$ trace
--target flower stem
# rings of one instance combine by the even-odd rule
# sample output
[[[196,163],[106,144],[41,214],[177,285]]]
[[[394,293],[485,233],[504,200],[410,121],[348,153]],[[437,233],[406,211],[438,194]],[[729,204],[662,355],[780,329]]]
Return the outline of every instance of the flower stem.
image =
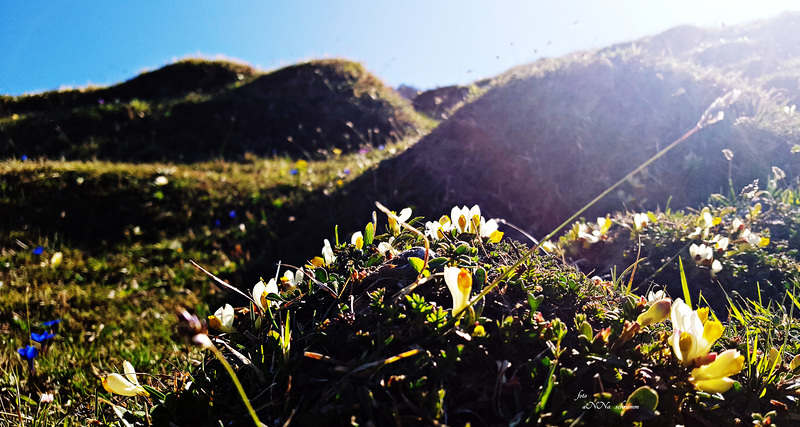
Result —
[[[223,365],[232,379],[244,403],[256,426],[257,427],[265,426],[260,421],[245,392],[242,385],[239,380],[238,377],[231,366],[227,361],[223,354],[209,341],[209,345],[204,346],[212,351],[216,357]]]
[[[461,310],[457,313],[454,313],[454,317],[458,317],[463,311],[470,307],[483,298],[496,287],[506,278],[537,251],[542,243],[546,242],[552,238],[565,227],[571,223],[590,207],[617,188],[619,186],[661,157],[669,151],[687,139],[696,132],[701,129],[708,120],[705,120],[706,113],[700,122],[682,136],[674,141],[666,147],[658,152],[586,204],[547,235],[536,244],[528,251],[515,263],[476,296]]]

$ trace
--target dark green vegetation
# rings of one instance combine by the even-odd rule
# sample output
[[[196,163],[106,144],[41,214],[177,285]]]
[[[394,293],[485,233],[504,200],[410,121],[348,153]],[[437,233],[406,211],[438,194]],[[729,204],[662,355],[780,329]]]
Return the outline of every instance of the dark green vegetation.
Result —
[[[259,73],[245,66],[224,62],[206,62],[189,60],[176,63],[109,88],[76,90],[0,99],[0,155],[6,158],[41,157],[72,160],[151,161],[191,162],[215,159],[242,159],[247,155],[265,156],[289,154],[296,157],[321,158],[334,149],[351,152],[367,146],[374,147],[418,134],[430,126],[430,122],[420,116],[395,93],[357,63],[340,60],[313,61],[266,73]]]
[[[215,343],[235,367],[262,421],[268,424],[369,424],[570,424],[727,424],[772,421],[797,423],[797,302],[799,226],[796,141],[794,45],[783,42],[797,16],[789,15],[773,22],[717,32],[682,28],[629,45],[534,63],[472,86],[429,91],[414,98],[419,112],[357,64],[340,60],[314,61],[264,74],[238,64],[185,60],[114,86],[0,99],[0,234],[0,409],[4,420],[64,420],[70,426],[88,418],[110,423],[153,421],[216,425],[214,420],[251,422],[229,377],[216,360],[175,340],[174,309],[183,306],[203,318],[227,302],[237,307],[235,332]],[[526,250],[511,239],[496,244],[467,233],[452,233],[434,244],[428,280],[407,297],[391,298],[418,276],[401,252],[422,246],[420,238],[405,231],[391,243],[398,253],[390,261],[376,243],[389,243],[380,212],[376,240],[359,248],[349,242],[352,231],[364,229],[377,200],[396,210],[413,205],[415,215],[436,219],[456,205],[479,203],[486,217],[502,217],[539,238],[599,192],[692,127],[716,98],[737,88],[739,100],[724,108],[725,119],[700,131],[568,230],[550,255],[527,259],[476,305],[475,314],[455,325],[448,288],[441,277],[445,266],[465,267],[473,273],[473,295],[503,274]],[[736,349],[747,357],[737,385],[723,395],[696,390],[668,344],[670,320],[634,332],[632,324],[648,305],[635,297],[655,285],[682,299],[681,263],[694,308],[708,305],[728,326],[712,350]],[[280,304],[262,316],[245,298],[217,284],[191,265],[191,259],[248,294],[258,280],[302,268],[302,283],[280,283]],[[123,359],[133,363],[142,382],[165,394],[146,399],[111,396],[99,386],[104,374],[121,370]],[[32,374],[18,352],[55,317],[63,320],[46,353],[42,347]],[[605,232],[591,218],[626,209],[651,213],[643,227],[628,213],[612,215]],[[337,258],[330,266],[309,266],[309,259],[320,255],[323,239],[333,242]],[[43,392],[55,393],[55,404],[41,407],[36,401]],[[739,190],[759,177],[762,188],[739,197]],[[714,246],[698,259],[690,245]],[[749,49],[747,55],[722,55],[735,46]],[[443,121],[436,130],[421,113]],[[506,233],[530,245],[528,238],[505,228]],[[619,410],[626,401],[642,410]]]

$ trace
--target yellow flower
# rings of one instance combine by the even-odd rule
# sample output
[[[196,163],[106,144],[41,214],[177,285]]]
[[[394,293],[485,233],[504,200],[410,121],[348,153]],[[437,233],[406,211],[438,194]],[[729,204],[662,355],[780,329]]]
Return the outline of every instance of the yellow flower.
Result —
[[[393,216],[390,215],[388,218],[389,228],[393,235],[397,235],[401,232],[401,227],[399,222],[404,222],[408,221],[411,217],[412,212],[411,208],[406,207],[397,215],[393,210],[392,213],[398,217],[396,221]]]
[[[637,318],[637,322],[642,326],[646,326],[663,321],[670,315],[671,309],[671,300],[668,298],[664,298],[652,303],[647,311],[643,313]]]
[[[298,286],[302,283],[303,275],[302,271],[297,271],[287,270],[284,275],[284,276],[280,278],[281,283],[287,284],[290,288],[294,288]]]
[[[432,221],[426,222],[425,226],[426,230],[425,233],[428,237],[434,240],[438,240],[444,238],[444,234],[450,232],[453,228],[452,223],[450,219],[447,215],[443,215],[438,221]]]
[[[480,208],[475,204],[471,209],[464,206],[460,208],[456,206],[452,208],[450,218],[453,224],[453,227],[460,233],[470,233],[477,234],[477,228],[480,226],[481,220]]]
[[[268,283],[264,283],[263,279],[256,284],[253,289],[253,298],[256,305],[262,312],[266,312],[266,307],[271,306],[277,306],[279,302],[267,299],[267,294],[278,294],[279,292],[276,281],[273,277]]]
[[[50,263],[51,267],[55,268],[59,266],[62,261],[63,257],[62,253],[60,252],[55,252],[51,258]]]
[[[364,244],[363,234],[359,231],[353,234],[351,238],[351,244],[352,244],[358,249],[362,249]]]
[[[720,321],[707,321],[703,323],[697,311],[694,311],[679,298],[672,303],[671,310],[671,318],[674,330],[670,340],[675,354],[685,367],[695,363],[703,364],[713,343],[722,336],[723,327]]]
[[[123,361],[123,368],[124,376],[116,373],[110,374],[103,379],[102,384],[105,390],[109,392],[125,396],[149,396],[149,394],[139,383],[135,375],[134,367],[127,361]]]
[[[486,221],[481,216],[480,221],[480,235],[484,238],[488,238],[490,243],[496,243],[500,241],[503,237],[504,233],[498,230],[498,226],[497,222],[493,219]]]
[[[734,382],[729,376],[737,374],[742,370],[744,362],[744,356],[739,354],[737,350],[729,349],[716,356],[711,363],[692,370],[690,380],[698,390],[714,393],[723,393],[729,390]]]
[[[460,311],[466,307],[468,302],[472,286],[472,277],[470,271],[464,268],[452,267],[447,266],[444,270],[444,275],[445,281],[451,293],[453,300],[453,312],[454,314]]]
[[[219,308],[213,315],[208,316],[208,322],[211,327],[221,332],[226,333],[234,332],[233,322],[235,317],[233,307],[229,304],[225,304],[224,306]]]

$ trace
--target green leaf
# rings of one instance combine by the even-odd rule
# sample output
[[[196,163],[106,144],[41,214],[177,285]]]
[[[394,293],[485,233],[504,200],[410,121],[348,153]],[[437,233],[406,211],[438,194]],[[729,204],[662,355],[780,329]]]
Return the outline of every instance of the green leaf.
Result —
[[[531,314],[535,313],[538,309],[538,308],[543,301],[544,299],[544,295],[540,295],[536,297],[534,297],[532,293],[528,293],[527,295],[527,299],[529,303],[529,305],[531,309]]]
[[[158,400],[162,402],[165,400],[165,395],[159,391],[148,385],[142,383],[142,387],[153,397]]]
[[[647,409],[654,412],[658,405],[659,399],[657,392],[652,388],[648,386],[642,386],[634,391],[629,397],[626,404],[626,407],[638,407],[638,409]]]
[[[482,289],[486,282],[486,272],[484,268],[478,267],[475,271],[472,276],[473,280],[473,288]]]
[[[449,259],[445,257],[436,257],[438,258],[431,259],[428,264],[430,269],[434,270],[444,266],[449,262]]]
[[[417,257],[409,257],[408,260],[409,263],[418,273],[421,272],[424,266],[424,260],[421,259]]]
[[[365,229],[364,238],[364,245],[371,245],[374,239],[375,233],[374,224],[371,222],[366,225]]]
[[[687,305],[691,308],[692,307],[690,294],[689,292],[688,285],[685,274],[684,269],[682,262],[682,258],[678,256],[679,264],[679,268],[680,274],[681,284],[683,291],[684,298]]]

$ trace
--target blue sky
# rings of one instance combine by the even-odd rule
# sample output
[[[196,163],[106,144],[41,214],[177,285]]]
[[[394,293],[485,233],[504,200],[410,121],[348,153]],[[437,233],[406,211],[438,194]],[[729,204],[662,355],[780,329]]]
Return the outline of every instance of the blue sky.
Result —
[[[311,58],[342,57],[363,62],[367,68],[390,85],[408,84],[422,89],[466,83],[498,74],[514,66],[531,62],[542,56],[552,57],[656,34],[677,25],[690,24],[712,28],[772,17],[784,10],[800,10],[800,2],[784,0],[674,0],[670,1],[602,0],[520,0],[514,1],[388,0],[206,1],[136,1],[38,0],[20,1],[0,0],[0,93],[12,95],[93,84],[106,85],[124,81],[147,69],[154,69],[188,56],[228,57],[267,71]]]

